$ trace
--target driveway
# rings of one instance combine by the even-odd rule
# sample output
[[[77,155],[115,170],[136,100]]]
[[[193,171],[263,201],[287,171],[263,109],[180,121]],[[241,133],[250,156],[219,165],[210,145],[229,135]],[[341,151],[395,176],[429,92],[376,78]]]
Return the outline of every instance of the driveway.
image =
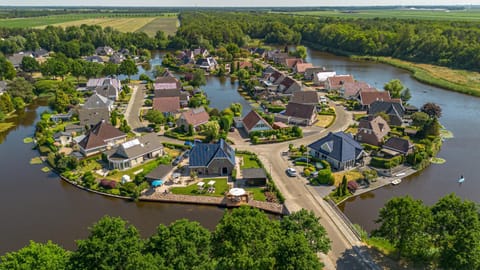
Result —
[[[125,114],[125,118],[128,124],[134,132],[138,133],[140,128],[142,128],[145,126],[140,119],[140,110],[144,103],[144,96],[146,92],[146,84],[139,84],[132,87],[132,94],[129,102],[126,109]]]

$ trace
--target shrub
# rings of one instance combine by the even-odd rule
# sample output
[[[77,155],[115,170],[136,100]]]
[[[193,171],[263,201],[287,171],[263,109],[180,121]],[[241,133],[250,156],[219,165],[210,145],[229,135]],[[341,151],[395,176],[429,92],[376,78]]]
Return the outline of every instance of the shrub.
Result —
[[[379,168],[389,169],[394,167],[397,166],[402,163],[404,159],[403,156],[397,156],[389,159],[377,157],[372,157],[370,164],[371,166]]]

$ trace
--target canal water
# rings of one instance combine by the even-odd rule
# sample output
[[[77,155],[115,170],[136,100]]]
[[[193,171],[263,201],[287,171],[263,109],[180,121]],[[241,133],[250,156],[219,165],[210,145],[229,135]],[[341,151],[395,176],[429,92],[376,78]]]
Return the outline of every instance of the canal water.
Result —
[[[151,235],[159,224],[168,224],[180,218],[186,218],[197,221],[208,228],[214,228],[224,213],[224,209],[206,206],[152,203],[136,203],[113,199],[82,191],[61,181],[55,174],[41,172],[42,165],[29,165],[30,158],[38,156],[37,151],[31,149],[32,145],[23,143],[23,138],[33,136],[35,123],[39,118],[39,114],[47,109],[46,104],[39,103],[28,107],[18,118],[12,120],[19,124],[9,131],[0,133],[0,212],[2,218],[0,224],[0,254],[23,247],[31,240],[42,242],[51,240],[69,249],[75,249],[74,240],[86,237],[88,233],[88,227],[104,215],[119,216],[126,219],[136,226],[144,237]],[[445,142],[438,156],[447,159],[444,165],[432,165],[418,174],[405,179],[400,185],[393,187],[389,186],[346,201],[341,207],[348,217],[369,231],[374,228],[379,209],[392,197],[408,195],[432,204],[444,195],[454,192],[463,198],[480,202],[480,181],[475,169],[480,159],[480,146],[476,129],[480,124],[480,103],[478,98],[455,93],[422,84],[412,79],[407,72],[387,65],[365,62],[358,62],[308,49],[308,61],[327,68],[336,70],[338,74],[352,74],[358,80],[365,81],[379,88],[392,79],[398,78],[411,90],[413,97],[410,103],[419,107],[426,102],[434,102],[440,104],[443,110],[442,124],[454,133],[455,137]],[[212,106],[223,109],[233,102],[240,102],[246,104],[236,90],[237,85],[211,76],[203,88],[212,101]],[[467,179],[460,187],[456,181],[461,173]],[[160,56],[156,55],[152,61],[161,62]],[[244,104],[244,113],[249,111]]]
[[[438,156],[446,159],[446,163],[439,165],[433,164],[421,172],[407,178],[399,186],[390,186],[350,199],[340,206],[353,223],[358,223],[369,232],[376,227],[374,220],[378,218],[379,209],[390,199],[394,197],[409,195],[416,199],[420,199],[430,205],[434,203],[440,198],[450,193],[455,193],[460,197],[480,203],[480,178],[476,169],[479,164],[480,156],[480,146],[477,129],[480,125],[480,99],[475,97],[465,95],[448,91],[420,83],[411,77],[409,72],[386,65],[370,62],[353,61],[345,57],[340,57],[312,50],[308,50],[308,60],[316,65],[335,70],[338,74],[352,74],[356,80],[365,81],[378,88],[382,88],[385,83],[393,79],[400,79],[406,87],[410,88],[412,95],[411,104],[420,107],[427,102],[433,102],[439,104],[442,108],[442,116],[439,120],[448,130],[452,131],[455,137],[445,141]],[[457,184],[457,180],[461,174],[467,180],[461,185]]]
[[[105,215],[122,217],[136,226],[144,237],[151,236],[159,224],[169,224],[178,219],[185,218],[199,222],[204,226],[210,229],[214,228],[224,213],[224,209],[210,206],[153,203],[141,202],[137,203],[105,197],[80,190],[60,180],[55,173],[42,173],[41,168],[46,165],[29,165],[30,158],[38,156],[38,152],[32,149],[33,144],[23,144],[23,138],[32,136],[34,132],[34,124],[39,120],[40,114],[48,108],[43,103],[30,106],[14,121],[18,123],[17,127],[0,134],[3,141],[0,145],[0,211],[1,215],[0,230],[0,256],[6,252],[18,249],[28,244],[29,240],[40,242],[51,240],[68,249],[75,249],[75,239],[85,238],[88,234],[88,227]]]

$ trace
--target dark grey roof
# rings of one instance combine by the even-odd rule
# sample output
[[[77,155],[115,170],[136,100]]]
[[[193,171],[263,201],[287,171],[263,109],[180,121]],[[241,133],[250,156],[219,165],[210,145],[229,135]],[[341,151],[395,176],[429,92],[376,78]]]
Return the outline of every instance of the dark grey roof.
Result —
[[[125,159],[133,158],[147,154],[158,150],[163,149],[163,145],[160,141],[158,135],[154,133],[151,133],[140,137],[126,142],[120,145],[112,156],[108,157],[114,159]]]
[[[107,120],[108,121],[110,117],[110,113],[108,109],[108,107],[103,107],[101,108],[83,109],[78,109],[80,124],[83,126],[87,125],[88,126],[96,125],[98,123],[103,120]]]
[[[384,112],[388,114],[389,115],[396,115],[400,117],[401,118],[404,116],[405,110],[402,104],[397,102],[385,101],[376,101],[372,103],[371,103],[367,114],[374,115],[380,112]]]
[[[315,113],[315,105],[307,104],[303,104],[291,102],[289,102],[286,107],[285,116],[289,116],[304,119],[311,119],[313,114]]]
[[[388,149],[392,150],[405,154],[409,151],[409,149],[413,147],[413,144],[407,139],[405,139],[397,137],[390,137],[385,143],[383,147]]]
[[[298,91],[294,92],[292,97],[290,98],[290,102],[298,103],[303,104],[317,104],[319,103],[319,99],[318,94],[316,91]]]
[[[102,63],[104,62],[102,58],[100,56],[94,55],[95,56],[90,56],[86,57],[86,59],[85,60],[89,62],[95,62]]]
[[[233,165],[235,165],[235,152],[222,138],[218,143],[212,144],[200,143],[196,143],[194,147],[190,150],[189,161],[189,167],[207,167],[211,161],[215,158],[222,158],[226,159]]]
[[[248,168],[246,169],[242,169],[242,175],[244,179],[251,179],[266,178],[267,176],[265,170],[262,168]]]
[[[175,168],[173,167],[174,166],[161,164],[162,165],[160,165],[144,177],[147,179],[160,180],[165,180],[165,177]]]
[[[36,49],[33,53],[34,56],[36,57],[40,57],[45,56],[49,54],[49,51],[45,50],[47,49],[40,48],[38,49]]]
[[[363,148],[358,142],[354,140],[352,136],[343,132],[339,132],[335,133],[330,132],[327,136],[312,143],[308,147],[316,151],[331,157],[332,158],[341,162],[352,160],[356,160],[360,153],[362,152]]]
[[[113,105],[114,102],[111,100],[103,96],[98,94],[99,93],[94,93],[93,95],[89,97],[82,108],[83,109],[87,109],[104,108],[108,108]]]

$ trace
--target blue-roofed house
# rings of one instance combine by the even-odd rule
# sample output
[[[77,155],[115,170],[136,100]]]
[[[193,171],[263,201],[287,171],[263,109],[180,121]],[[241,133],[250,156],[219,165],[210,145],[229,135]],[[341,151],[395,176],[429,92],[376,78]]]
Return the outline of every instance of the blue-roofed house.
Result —
[[[230,146],[222,139],[218,142],[213,144],[201,143],[195,143],[194,147],[190,150],[189,161],[189,168],[191,172],[195,172],[200,175],[230,175],[235,167],[235,153],[234,149]]]
[[[355,167],[357,163],[362,162],[365,154],[363,147],[348,134],[343,132],[332,133],[330,132],[327,136],[314,142],[308,146],[310,155],[316,158],[323,159],[329,162],[334,170],[342,170]]]

